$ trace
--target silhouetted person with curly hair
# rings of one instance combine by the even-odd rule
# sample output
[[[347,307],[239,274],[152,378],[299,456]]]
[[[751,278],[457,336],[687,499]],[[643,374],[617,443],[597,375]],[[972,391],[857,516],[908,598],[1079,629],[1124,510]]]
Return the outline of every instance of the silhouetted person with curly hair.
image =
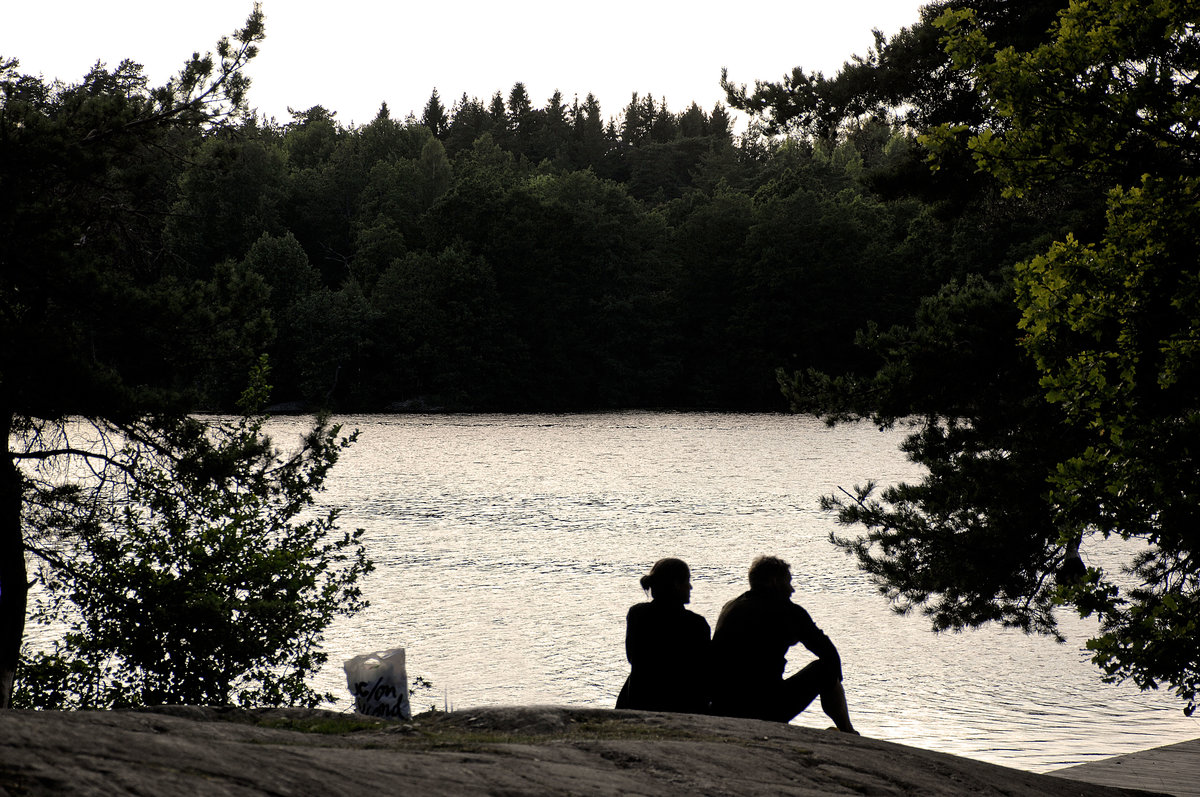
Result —
[[[842,680],[841,659],[833,643],[815,624],[806,610],[790,600],[794,592],[789,564],[781,559],[766,556],[755,559],[749,570],[750,589],[724,606],[717,622],[712,642],[714,670],[719,680],[714,682],[712,712],[719,715],[789,722],[820,695],[822,709],[842,732],[856,733],[850,720]],[[819,658],[787,679],[783,678],[787,651],[798,642]]]
[[[627,615],[626,654],[631,666],[631,671],[617,699],[616,708],[692,713],[706,713],[708,709],[710,626],[703,617],[685,608],[691,593],[690,571],[685,562],[675,557],[658,560],[640,581],[641,587],[651,595],[652,601],[632,605]]]

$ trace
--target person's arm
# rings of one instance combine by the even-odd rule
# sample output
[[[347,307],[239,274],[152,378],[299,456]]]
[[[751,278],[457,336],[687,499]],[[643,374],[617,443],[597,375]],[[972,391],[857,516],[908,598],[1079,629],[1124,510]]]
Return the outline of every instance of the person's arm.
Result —
[[[695,655],[696,661],[694,678],[696,686],[696,704],[694,710],[698,713],[709,713],[714,690],[715,667],[713,657],[712,634],[708,622],[701,617],[697,616],[699,620],[697,624],[697,635],[698,649]]]
[[[840,656],[834,644],[826,634],[815,624],[806,610],[799,606],[795,606],[795,621],[798,637],[798,641],[821,660],[829,663],[837,674],[838,681],[842,681],[842,670]]]
[[[627,617],[627,629],[625,643],[627,659],[632,666],[636,666],[647,657],[647,642],[645,630],[645,623],[641,616],[639,604],[630,608]]]

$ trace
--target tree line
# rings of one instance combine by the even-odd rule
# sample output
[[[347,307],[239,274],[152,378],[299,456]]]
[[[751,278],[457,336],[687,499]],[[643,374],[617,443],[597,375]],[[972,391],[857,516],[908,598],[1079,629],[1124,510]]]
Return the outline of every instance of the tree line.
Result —
[[[870,363],[853,343],[854,331],[870,320],[887,327],[910,317],[920,298],[950,279],[995,266],[995,242],[1018,246],[1038,220],[1014,205],[1005,216],[888,189],[922,157],[911,130],[891,119],[867,119],[833,136],[775,140],[751,133],[735,136],[725,107],[672,112],[665,101],[635,95],[619,115],[606,119],[593,96],[566,104],[558,93],[536,108],[520,83],[486,103],[464,96],[447,110],[434,90],[422,113],[395,120],[385,105],[368,124],[346,127],[325,107],[310,108],[281,123],[251,115],[219,129],[188,131],[168,148],[145,149],[128,179],[130,210],[140,214],[138,234],[154,280],[201,287],[222,310],[193,330],[190,357],[181,361],[177,333],[121,355],[133,366],[189,396],[193,409],[230,410],[250,366],[262,350],[270,354],[277,401],[345,411],[433,408],[456,410],[572,410],[646,406],[783,411],[775,368],[861,369]],[[66,113],[66,103],[135,103],[146,82],[135,64],[99,65],[76,86],[47,85],[13,71],[9,99],[36,96],[48,114]]]

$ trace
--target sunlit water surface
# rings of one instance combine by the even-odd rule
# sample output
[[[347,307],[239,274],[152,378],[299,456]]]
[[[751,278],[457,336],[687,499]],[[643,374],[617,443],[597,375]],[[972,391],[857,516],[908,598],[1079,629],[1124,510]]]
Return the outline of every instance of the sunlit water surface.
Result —
[[[1104,685],[1082,647],[1093,626],[1064,614],[1065,645],[996,628],[935,636],[920,617],[898,617],[852,560],[828,541],[837,524],[817,507],[818,497],[872,479],[882,484],[919,478],[921,472],[897,450],[905,430],[882,432],[867,424],[828,428],[816,419],[794,416],[636,412],[587,415],[354,416],[338,419],[361,436],[335,469],[323,501],[340,508],[343,527],[361,527],[377,569],[364,581],[370,609],[333,625],[325,642],[331,659],[316,685],[348,698],[340,662],[358,653],[396,646],[406,647],[409,673],[432,681],[433,689],[416,695],[414,709],[512,704],[612,705],[627,671],[623,645],[625,612],[644,598],[637,580],[658,557],[680,556],[693,568],[693,608],[714,623],[722,604],[744,590],[746,566],[760,553],[777,554],[792,563],[799,601],[840,648],[853,720],[868,736],[1039,771],[1198,737],[1200,727],[1167,692],[1142,694],[1131,685]],[[306,421],[277,419],[276,441],[285,445]],[[795,722],[824,728],[830,724],[815,704]],[[810,660],[806,650],[795,648],[788,673]]]

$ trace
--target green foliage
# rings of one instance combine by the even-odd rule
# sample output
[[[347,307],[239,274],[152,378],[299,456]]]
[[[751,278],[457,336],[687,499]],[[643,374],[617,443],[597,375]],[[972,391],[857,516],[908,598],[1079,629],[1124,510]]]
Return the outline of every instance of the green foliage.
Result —
[[[1127,186],[1145,174],[1166,177],[1194,171],[1195,140],[1188,121],[1196,117],[1197,91],[1192,79],[1200,59],[1196,41],[1196,5],[1186,0],[1155,2],[1149,7],[1136,0],[1095,0],[1073,4],[1058,17],[1045,44],[1022,50],[994,42],[969,8],[949,13],[935,23],[947,32],[947,49],[957,68],[984,86],[986,99],[1000,124],[971,132],[969,146],[977,162],[1012,192],[1074,174],[1095,175]],[[950,128],[941,135],[966,131]]]
[[[208,138],[192,156],[191,164],[180,178],[178,194],[165,228],[166,241],[188,267],[188,272],[204,277],[218,261],[241,258],[262,234],[278,234],[281,228],[280,207],[285,188],[285,156],[277,145],[241,135],[222,135]]]
[[[296,452],[280,453],[263,431],[267,418],[251,408],[266,399],[261,380],[243,395],[250,413],[230,422],[186,422],[173,432],[168,451],[130,437],[111,459],[124,478],[94,485],[108,500],[88,503],[87,521],[42,531],[42,542],[29,549],[42,560],[39,577],[45,588],[33,616],[44,624],[64,624],[68,630],[52,651],[31,652],[23,667],[16,705],[41,708],[93,708],[169,704],[264,706],[317,704],[333,697],[314,693],[307,680],[327,659],[320,647],[323,631],[336,616],[350,614],[366,606],[356,582],[372,568],[361,542],[362,531],[338,532],[336,510],[315,509],[314,500],[340,453],[354,441],[320,418]],[[88,501],[75,489],[73,499]]]
[[[1200,571],[1197,567],[1197,407],[1197,194],[1195,161],[1197,4],[1094,0],[1070,4],[934,3],[922,10],[922,21],[844,68],[832,81],[799,72],[783,84],[760,84],[754,93],[728,85],[734,105],[770,114],[769,123],[800,126],[844,144],[864,117],[901,109],[922,134],[907,157],[931,150],[936,175],[905,186],[913,162],[893,156],[867,164],[868,183],[887,192],[926,195],[928,185],[948,186],[961,208],[934,205],[913,216],[918,227],[945,237],[939,259],[960,260],[960,273],[978,272],[923,301],[912,323],[886,330],[870,324],[858,340],[883,363],[873,377],[829,377],[813,370],[779,377],[795,408],[825,412],[831,420],[866,417],[884,426],[906,419],[917,424],[903,448],[930,475],[877,493],[872,485],[824,498],[823,506],[866,534],[832,538],[860,561],[900,612],[920,608],[940,630],[994,622],[1057,636],[1055,607],[1067,605],[1101,620],[1100,634],[1088,643],[1106,676],[1151,688],[1167,682],[1193,711],[1200,679]],[[1146,542],[1123,572],[1083,567],[1079,558],[1114,536]],[[964,177],[968,161],[980,168],[983,177]]]
[[[284,318],[292,306],[302,298],[320,287],[320,275],[309,261],[307,255],[294,236],[288,233],[278,237],[265,233],[247,249],[243,262],[244,269],[261,277],[269,291],[269,301],[272,317],[277,320]]]
[[[1029,384],[1036,376],[1011,333],[1017,317],[1010,290],[975,277],[960,285],[953,283],[923,301],[911,327],[864,331],[859,342],[881,358],[885,365],[869,380],[834,380],[812,373],[783,380],[796,409],[819,409],[836,418],[869,417],[882,427],[907,422],[916,426],[902,447],[912,461],[928,469],[928,476],[916,483],[900,484],[877,494],[872,484],[857,488],[854,494],[826,496],[821,506],[837,513],[840,523],[865,527],[865,536],[832,536],[833,541],[854,555],[901,613],[919,607],[937,630],[960,629],[995,622],[1027,631],[1057,635],[1055,573],[1067,558],[1067,543],[1049,509],[1045,478],[1064,445],[1057,412],[1034,395],[1012,390],[1013,385]]]
[[[1194,454],[1200,441],[1200,356],[1198,284],[1200,205],[1196,179],[1163,180],[1147,176],[1139,187],[1111,191],[1108,229],[1101,243],[1091,246],[1070,238],[1018,268],[1017,281],[1026,346],[1040,368],[1047,399],[1061,405],[1073,423],[1085,430],[1085,439],[1058,466],[1051,480],[1057,511],[1069,521],[1103,533],[1143,539],[1152,546],[1132,566],[1139,585],[1123,595],[1110,575],[1098,573],[1067,595],[1083,609],[1100,615],[1104,633],[1091,644],[1109,675],[1133,678],[1143,689],[1168,681],[1193,707],[1200,684],[1200,645],[1196,619],[1200,614],[1200,569],[1196,565],[1200,464]]]
[[[336,291],[323,287],[297,301],[291,310],[296,327],[296,335],[289,343],[298,382],[297,389],[311,403],[324,408],[334,406],[339,393],[366,394],[366,383],[373,377],[373,365],[378,342],[373,333],[377,328],[377,313],[357,282],[349,282]]]
[[[45,495],[28,491],[19,461],[61,462],[73,453],[52,447],[12,451],[10,436],[57,425],[67,416],[79,415],[125,425],[174,416],[197,400],[189,377],[207,372],[215,353],[196,344],[225,345],[220,357],[243,355],[240,345],[260,332],[254,320],[237,331],[243,308],[205,304],[235,281],[214,273],[180,271],[165,250],[162,224],[174,200],[175,181],[190,149],[203,137],[239,123],[246,116],[247,65],[264,34],[262,14],[256,7],[243,28],[217,44],[216,57],[193,55],[176,78],[151,90],[138,64],[125,60],[111,71],[99,63],[78,84],[47,83],[19,73],[16,59],[0,59],[0,300],[0,433],[8,453],[0,467],[0,709],[9,705],[25,621],[27,582],[22,512]]]
[[[448,131],[449,119],[445,108],[442,103],[435,87],[422,113],[421,122],[435,137],[440,138],[444,137]]]
[[[943,127],[928,140],[939,151],[967,144],[979,165],[1014,195],[1082,175],[1106,189],[1106,225],[1094,242],[1069,235],[1016,269],[1023,344],[1036,363],[1046,398],[1061,407],[1075,438],[1048,474],[1052,512],[1059,524],[1084,534],[1143,540],[1146,546],[1129,568],[1133,583],[1097,569],[1061,590],[1060,598],[1101,619],[1101,634],[1089,644],[1110,679],[1132,678],[1142,689],[1168,683],[1193,711],[1200,691],[1200,581],[1197,494],[1200,472],[1194,453],[1200,443],[1200,371],[1198,281],[1200,181],[1195,168],[1195,132],[1200,106],[1194,80],[1200,65],[1199,4],[1166,0],[1147,5],[1124,0],[1077,2],[1061,14],[1046,43],[1024,52],[994,45],[968,10],[950,13],[941,20],[955,64],[982,85],[1001,125],[974,131]]]
[[[236,395],[236,378],[260,351],[271,354],[280,400],[293,405],[367,411],[430,404],[455,409],[575,409],[637,405],[779,409],[773,369],[841,356],[858,312],[874,314],[877,299],[887,306],[876,320],[887,325],[910,311],[920,293],[942,281],[925,268],[940,242],[915,233],[913,203],[888,204],[867,183],[894,131],[885,121],[865,125],[841,145],[773,145],[749,135],[737,140],[724,106],[673,113],[664,98],[639,97],[630,109],[632,127],[624,141],[592,95],[568,105],[557,92],[539,108],[520,83],[488,104],[464,96],[449,112],[438,98],[427,117],[394,121],[385,106],[366,126],[343,126],[324,105],[293,112],[287,123],[253,119],[211,130],[200,127],[110,153],[115,172],[95,164],[109,186],[137,174],[119,207],[155,202],[120,220],[139,229],[106,231],[90,282],[73,274],[84,263],[69,234],[47,233],[45,245],[68,264],[54,286],[77,286],[83,296],[136,263],[140,306],[116,318],[97,302],[74,328],[48,305],[46,323],[79,332],[53,353],[66,363],[108,336],[113,341],[114,369],[145,389],[187,395],[180,407],[228,410]],[[721,251],[751,243],[754,252],[721,254],[725,297],[692,303],[708,291],[700,251],[677,260],[678,223],[697,233],[684,208],[701,208],[706,197],[737,195],[745,201],[786,168],[808,173],[822,200],[803,203],[797,180],[775,188],[760,201],[718,202],[703,213],[720,228],[739,231],[730,243],[702,235]],[[828,302],[808,320],[793,301],[767,294],[775,288],[808,297],[851,282],[858,285],[851,307],[835,318]],[[117,109],[143,91],[135,67],[114,75],[94,77]],[[104,201],[63,209],[60,228],[84,236],[84,218]],[[13,232],[51,229],[26,206],[14,216]],[[804,347],[780,342],[780,333],[802,328]],[[792,229],[787,204],[815,217]],[[475,280],[449,266],[461,254]],[[13,353],[15,368],[45,357]],[[715,206],[745,216],[711,220]],[[64,377],[54,384],[66,396],[78,382]],[[786,247],[769,244],[771,229],[788,239]],[[445,292],[458,283],[468,292],[460,301]],[[53,194],[40,176],[30,192]],[[56,164],[57,152],[49,146],[42,161]],[[138,347],[117,347],[137,335]]]
[[[1004,0],[935,0],[921,7],[918,21],[888,38],[876,30],[874,46],[864,54],[851,56],[832,78],[797,67],[777,82],[756,80],[753,90],[731,81],[723,69],[721,82],[731,106],[757,115],[772,133],[799,129],[823,140],[855,121],[896,117],[909,129],[924,130],[939,125],[978,125],[991,117],[985,98],[976,88],[971,75],[951,68],[952,61],[942,44],[942,32],[937,22],[946,13],[972,13],[983,33],[993,41],[1025,50],[1042,40],[1058,12],[1068,4],[1063,0],[1027,0],[1018,4]]]
[[[270,289],[263,276],[241,264],[226,261],[216,265],[210,278],[187,289],[181,286],[171,294],[172,300],[147,326],[151,329],[166,330],[166,338],[157,342],[156,348],[163,353],[158,363],[175,361],[179,372],[171,374],[174,392],[191,396],[191,405],[199,408],[228,407],[234,405],[243,381],[236,375],[248,372],[258,359],[258,354],[271,340],[276,330],[268,304]],[[138,370],[127,369],[126,375],[142,378],[147,384],[166,383],[164,376],[150,371],[157,362],[143,359]],[[142,354],[151,356],[158,351],[147,346]]]
[[[481,257],[470,257],[454,246],[436,255],[415,252],[395,260],[381,277],[372,299],[380,323],[380,335],[389,337],[386,349],[390,358],[382,363],[386,395],[418,397],[429,406],[460,406],[469,401],[499,401],[502,397],[486,395],[489,386],[504,384],[504,376],[493,371],[504,362],[506,343],[499,313],[499,299],[493,272]],[[474,396],[465,395],[468,386],[475,386]]]

